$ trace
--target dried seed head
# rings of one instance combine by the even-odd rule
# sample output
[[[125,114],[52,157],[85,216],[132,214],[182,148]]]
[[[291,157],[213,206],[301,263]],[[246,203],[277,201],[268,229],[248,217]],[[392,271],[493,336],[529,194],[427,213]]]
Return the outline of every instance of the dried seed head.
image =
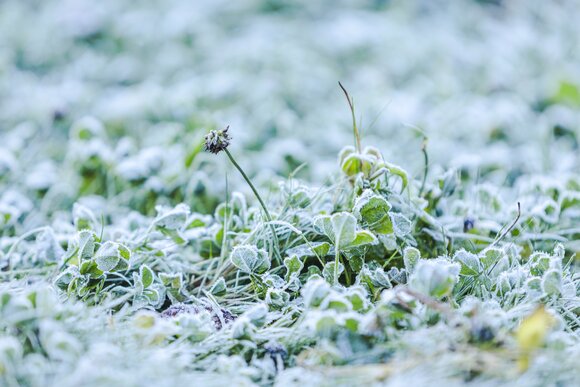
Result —
[[[229,126],[222,130],[211,130],[205,137],[204,150],[216,154],[224,150],[229,146],[231,138],[228,133]]]

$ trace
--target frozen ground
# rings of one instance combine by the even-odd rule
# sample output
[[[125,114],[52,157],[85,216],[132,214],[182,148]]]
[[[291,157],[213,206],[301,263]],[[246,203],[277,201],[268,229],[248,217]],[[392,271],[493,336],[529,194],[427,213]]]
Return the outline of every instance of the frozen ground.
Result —
[[[580,243],[580,4],[576,1],[304,1],[262,0],[162,1],[14,0],[0,2],[0,385],[166,385],[234,383],[245,384],[424,384],[430,382],[525,385],[572,384],[578,379],[580,309],[578,262]],[[251,191],[225,156],[201,152],[205,133],[228,125],[233,139],[229,150],[257,186],[275,220],[270,223]],[[363,145],[377,150],[356,149],[349,168],[341,149],[354,145],[350,111],[337,82],[341,81],[353,97]],[[355,218],[357,240],[341,244],[334,235]],[[524,321],[536,328],[541,339],[528,341]],[[166,310],[185,303],[173,317]],[[373,203],[370,214],[361,210],[368,201]],[[323,216],[340,213],[334,222]],[[423,259],[412,263],[417,250]]]

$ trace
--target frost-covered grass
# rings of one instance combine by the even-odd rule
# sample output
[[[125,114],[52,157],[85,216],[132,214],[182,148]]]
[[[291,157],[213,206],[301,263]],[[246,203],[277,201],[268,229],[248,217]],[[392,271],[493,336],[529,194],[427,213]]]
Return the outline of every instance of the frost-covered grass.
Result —
[[[0,386],[285,385],[576,385],[580,377],[580,150],[580,10],[575,1],[544,2],[522,1],[309,1],[257,0],[235,1],[12,1],[0,2],[0,374]]]

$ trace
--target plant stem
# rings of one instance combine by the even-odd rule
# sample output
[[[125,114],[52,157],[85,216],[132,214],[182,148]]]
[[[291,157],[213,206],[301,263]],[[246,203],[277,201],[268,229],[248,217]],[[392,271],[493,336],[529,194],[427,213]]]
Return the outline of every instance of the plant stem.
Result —
[[[421,149],[422,152],[424,157],[424,172],[422,182],[418,195],[420,198],[422,194],[425,187],[427,177],[429,169],[429,160],[427,150],[426,151],[427,143],[428,139],[425,137],[422,144]]]
[[[263,210],[270,225],[275,245],[276,243],[276,247],[274,250],[276,257],[280,263],[283,261],[278,250],[279,248],[279,244],[275,229],[271,222],[272,222],[272,218],[264,202],[258,192],[249,178],[240,166],[235,160],[227,148],[224,150],[226,154],[232,163],[240,173],[253,192],[255,196],[259,202]]]
[[[340,87],[344,93],[349,105],[351,112],[353,127],[354,134],[355,138],[355,142],[357,153],[361,153],[362,149],[361,144],[360,135],[356,122],[355,112],[354,105],[353,101],[349,94],[345,88],[341,83],[342,82],[338,82]]]
[[[243,170],[235,160],[231,154],[228,149],[223,149],[232,163],[241,174],[244,179],[251,189],[256,197],[265,213],[267,219],[270,223],[272,220],[270,214],[266,206],[261,197],[249,178]]]
[[[334,285],[337,286],[339,282],[338,279],[339,273],[340,253],[338,246],[335,246],[335,250],[336,250],[335,254],[335,258],[334,277]]]
[[[521,207],[520,202],[517,202],[518,211],[517,212],[517,216],[509,227],[491,243],[490,247],[492,247],[498,244],[505,236],[511,232],[511,231],[516,225],[520,218],[521,214]]]

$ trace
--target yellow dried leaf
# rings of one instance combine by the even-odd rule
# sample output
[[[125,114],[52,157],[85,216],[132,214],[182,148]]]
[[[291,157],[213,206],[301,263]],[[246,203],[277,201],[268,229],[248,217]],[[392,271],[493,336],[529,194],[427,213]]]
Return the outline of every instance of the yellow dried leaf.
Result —
[[[518,363],[520,370],[525,371],[529,365],[529,360],[532,352],[543,345],[547,334],[551,328],[555,323],[555,318],[545,310],[544,306],[540,306],[530,315],[523,320],[516,333],[517,342],[520,349],[520,357]]]

